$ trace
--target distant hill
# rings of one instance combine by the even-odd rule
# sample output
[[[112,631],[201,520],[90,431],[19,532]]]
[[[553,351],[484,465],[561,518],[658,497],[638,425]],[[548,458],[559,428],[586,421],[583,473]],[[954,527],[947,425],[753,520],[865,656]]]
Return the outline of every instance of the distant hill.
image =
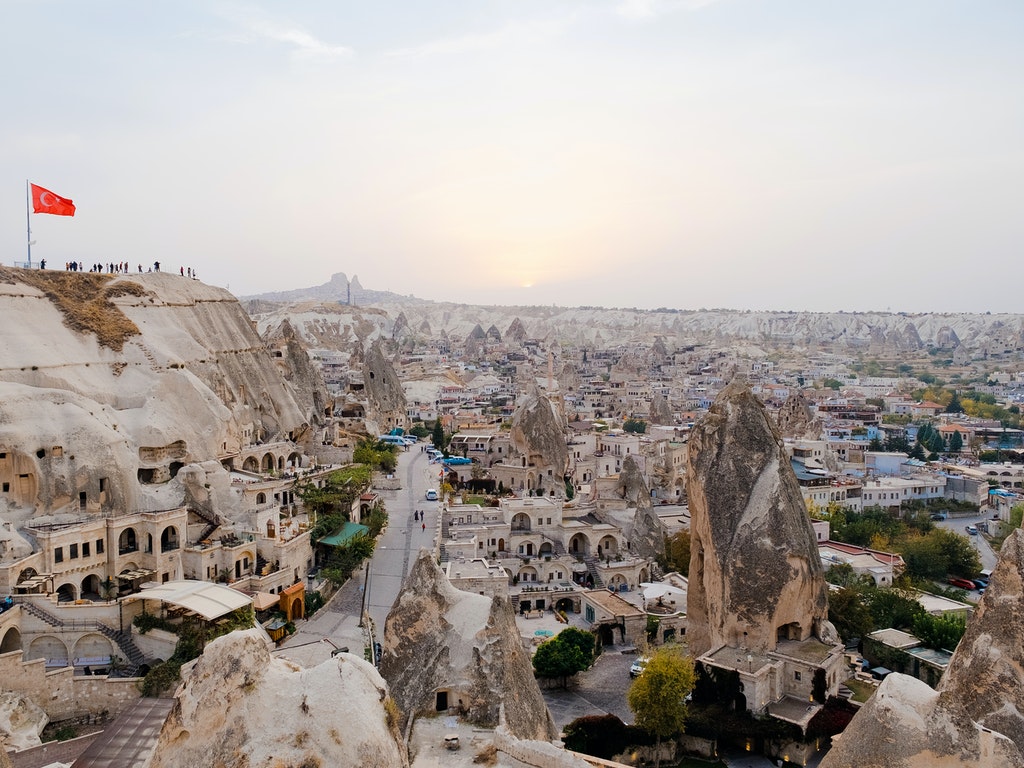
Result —
[[[362,287],[357,276],[349,280],[345,273],[335,273],[328,282],[317,286],[238,297],[242,301],[288,303],[312,301],[321,302],[336,302],[341,304],[364,305],[397,301],[409,303],[417,303],[423,300],[386,291],[367,290]]]

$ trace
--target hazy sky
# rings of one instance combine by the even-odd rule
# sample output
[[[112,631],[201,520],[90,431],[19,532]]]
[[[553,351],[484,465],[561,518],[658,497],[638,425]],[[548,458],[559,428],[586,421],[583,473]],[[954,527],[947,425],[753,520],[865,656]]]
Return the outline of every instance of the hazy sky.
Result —
[[[336,272],[358,275],[363,286],[440,300],[491,303],[807,310],[1024,311],[1024,97],[1024,2],[820,0],[505,0],[218,2],[123,0],[0,0],[0,262],[25,260],[25,179],[76,201],[74,219],[33,214],[33,260],[140,263],[195,267],[201,279],[243,295],[324,283]]]

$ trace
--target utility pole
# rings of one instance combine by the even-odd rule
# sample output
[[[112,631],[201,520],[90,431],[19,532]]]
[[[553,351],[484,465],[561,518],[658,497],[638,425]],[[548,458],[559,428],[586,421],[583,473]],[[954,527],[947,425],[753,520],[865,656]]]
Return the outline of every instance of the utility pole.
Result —
[[[361,607],[358,626],[363,629],[364,623],[365,610],[367,598],[367,594],[369,590],[369,583],[370,573],[369,569],[370,565],[370,558],[367,559],[364,565],[364,583],[362,591]]]

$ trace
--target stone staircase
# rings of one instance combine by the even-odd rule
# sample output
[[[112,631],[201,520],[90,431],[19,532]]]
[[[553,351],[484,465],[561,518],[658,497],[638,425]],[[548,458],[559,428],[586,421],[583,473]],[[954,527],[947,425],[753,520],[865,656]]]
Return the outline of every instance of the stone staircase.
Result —
[[[119,676],[136,677],[140,668],[146,661],[145,656],[132,640],[130,633],[116,630],[101,622],[94,620],[84,620],[66,621],[59,618],[35,604],[26,600],[18,601],[24,611],[57,629],[73,631],[78,630],[96,630],[111,640],[115,642],[125,658],[126,664],[120,671]]]
[[[207,525],[200,534],[197,540],[202,541],[207,540],[222,523],[219,517],[215,513],[204,510],[200,508],[191,508],[190,506],[189,511],[207,523]]]
[[[160,371],[162,368],[148,347],[144,344],[137,341],[137,345],[143,353],[152,371]]]
[[[591,555],[584,558],[584,561],[587,567],[587,571],[593,581],[595,588],[603,588],[605,584],[596,566],[597,560],[595,556]]]

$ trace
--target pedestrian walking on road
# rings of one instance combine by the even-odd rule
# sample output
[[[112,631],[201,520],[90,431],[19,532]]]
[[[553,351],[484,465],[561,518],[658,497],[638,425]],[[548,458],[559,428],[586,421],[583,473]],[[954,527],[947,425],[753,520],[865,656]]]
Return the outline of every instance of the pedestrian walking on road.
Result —
[[[423,523],[422,526],[422,531],[426,532],[425,531],[425,523]]]

